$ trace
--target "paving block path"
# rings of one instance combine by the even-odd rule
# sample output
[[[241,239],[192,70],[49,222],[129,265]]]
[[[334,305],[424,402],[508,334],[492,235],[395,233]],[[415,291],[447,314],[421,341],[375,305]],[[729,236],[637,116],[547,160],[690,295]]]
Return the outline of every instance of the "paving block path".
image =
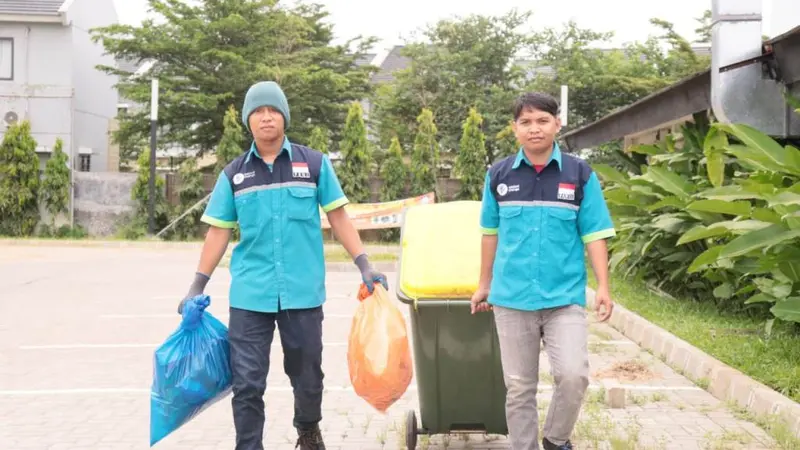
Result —
[[[181,249],[49,247],[0,246],[0,448],[7,450],[149,449],[149,388],[152,377],[152,351],[179,325],[175,307],[190,282],[198,257],[197,250]],[[737,416],[724,405],[605,324],[591,324],[591,387],[574,438],[577,449],[777,449],[763,430]],[[325,306],[323,369],[326,375],[322,425],[328,449],[404,449],[406,411],[418,408],[416,384],[384,415],[373,410],[350,389],[346,359],[347,341],[359,278],[357,273],[336,271],[328,274],[329,299]],[[229,397],[217,403],[154,448],[166,450],[218,450],[235,448]],[[280,345],[277,340],[272,349],[272,369],[268,377],[266,449],[294,449],[292,392],[283,371]],[[418,449],[452,448],[491,449],[510,448],[505,437],[480,435],[419,437]],[[213,297],[209,311],[227,323],[227,269],[218,270],[206,291]],[[543,351],[539,408],[542,420],[550,403],[552,377]],[[605,394],[620,385],[625,387],[623,407],[610,409]]]

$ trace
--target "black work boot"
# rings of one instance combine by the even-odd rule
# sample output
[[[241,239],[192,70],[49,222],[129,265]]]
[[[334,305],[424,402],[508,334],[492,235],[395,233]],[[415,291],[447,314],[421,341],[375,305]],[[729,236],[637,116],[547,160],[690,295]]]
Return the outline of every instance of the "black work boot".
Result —
[[[573,446],[569,440],[562,445],[557,445],[551,442],[547,438],[543,438],[542,442],[544,450],[573,450]]]
[[[318,425],[316,425],[308,429],[298,429],[298,439],[295,448],[299,448],[301,450],[326,450],[326,448]]]

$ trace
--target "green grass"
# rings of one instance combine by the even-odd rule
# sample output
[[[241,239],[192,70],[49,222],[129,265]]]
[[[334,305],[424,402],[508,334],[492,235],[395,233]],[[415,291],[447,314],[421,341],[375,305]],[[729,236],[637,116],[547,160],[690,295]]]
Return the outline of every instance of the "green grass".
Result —
[[[325,249],[325,258],[326,262],[352,262],[352,257],[342,248],[337,248],[333,249]],[[392,262],[398,260],[398,254],[389,252],[369,252],[369,258],[370,262]]]
[[[668,299],[652,292],[642,283],[612,275],[611,294],[614,301],[702,350],[710,355],[796,401],[800,401],[800,335],[793,331],[792,324],[776,322],[769,337],[764,332],[764,322],[754,319],[721,312],[712,303],[686,299]],[[589,285],[594,288],[596,283],[590,269]]]

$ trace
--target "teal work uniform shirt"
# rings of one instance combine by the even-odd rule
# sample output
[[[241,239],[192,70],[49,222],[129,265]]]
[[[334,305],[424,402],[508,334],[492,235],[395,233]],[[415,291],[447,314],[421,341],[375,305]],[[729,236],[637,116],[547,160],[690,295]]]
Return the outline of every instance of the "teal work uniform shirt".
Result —
[[[607,207],[598,178],[587,162],[570,155],[562,153],[556,143],[550,160],[542,167],[536,168],[531,165],[522,150],[496,163],[487,171],[483,193],[480,225],[484,234],[498,234],[498,241],[488,302],[493,305],[515,309],[532,311],[575,304],[585,306],[585,292],[587,280],[584,245],[590,242],[615,236],[614,226]]]
[[[233,228],[238,224],[241,236],[240,241],[233,251],[230,265],[231,281],[229,299],[231,307],[260,312],[276,312],[280,310],[313,308],[323,304],[326,296],[323,240],[319,207],[328,212],[344,205],[348,202],[328,156],[313,149],[290,143],[287,137],[273,164],[266,163],[252,144],[250,150],[228,164],[219,176],[201,220],[209,225],[225,228]]]

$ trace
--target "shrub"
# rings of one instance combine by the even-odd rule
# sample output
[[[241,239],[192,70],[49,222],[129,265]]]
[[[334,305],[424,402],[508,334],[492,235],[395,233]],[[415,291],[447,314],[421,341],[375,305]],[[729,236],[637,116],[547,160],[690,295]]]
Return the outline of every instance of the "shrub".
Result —
[[[683,146],[677,149],[675,136],[670,136],[658,145],[633,147],[632,151],[648,154],[648,162],[641,175],[629,175],[605,165],[594,165],[606,185],[605,194],[619,231],[619,237],[611,243],[611,267],[627,276],[636,276],[668,292],[714,300],[720,307],[759,314],[769,313],[785,321],[800,322],[800,176],[800,150],[788,145],[783,146],[764,134],[746,125],[708,124],[701,120],[683,128]]]

